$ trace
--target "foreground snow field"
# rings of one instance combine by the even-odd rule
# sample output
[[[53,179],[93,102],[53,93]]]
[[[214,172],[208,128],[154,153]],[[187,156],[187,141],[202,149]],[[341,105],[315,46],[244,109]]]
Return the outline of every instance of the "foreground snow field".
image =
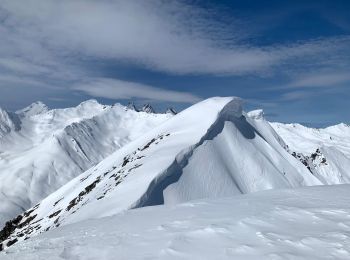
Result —
[[[173,206],[163,205],[132,210],[110,217],[80,222],[55,229],[10,247],[0,255],[2,260],[74,259],[222,259],[350,259],[350,185],[334,185],[330,186],[318,186],[293,189],[264,191],[250,194],[214,200],[199,200]]]

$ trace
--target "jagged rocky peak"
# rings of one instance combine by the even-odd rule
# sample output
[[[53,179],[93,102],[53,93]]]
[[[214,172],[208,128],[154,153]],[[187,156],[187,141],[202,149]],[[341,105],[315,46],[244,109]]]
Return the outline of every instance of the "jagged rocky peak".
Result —
[[[131,102],[128,102],[127,108],[131,110],[133,110],[137,112],[139,111],[136,107],[134,103],[135,102],[129,101]]]
[[[42,102],[41,101],[37,101],[26,107],[16,112],[18,114],[22,116],[30,116],[40,114],[48,111],[48,107]]]
[[[171,107],[167,108],[166,113],[166,114],[170,114],[175,115],[177,114],[177,112],[174,108]]]
[[[155,113],[155,111],[152,106],[148,103],[146,104],[142,107],[142,111],[148,113]]]

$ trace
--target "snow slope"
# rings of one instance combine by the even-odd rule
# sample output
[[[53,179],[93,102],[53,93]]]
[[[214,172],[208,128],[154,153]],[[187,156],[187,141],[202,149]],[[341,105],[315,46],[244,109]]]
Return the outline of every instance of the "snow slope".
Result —
[[[333,184],[350,183],[350,126],[344,124],[340,124],[322,129],[308,128],[299,124],[292,124],[270,123],[276,132],[281,136],[288,146],[287,149],[290,153],[294,152],[294,156],[304,161],[304,163],[308,165],[313,174],[325,184]]]
[[[2,260],[20,259],[25,260],[68,259],[98,259],[102,260],[121,259],[258,259],[350,259],[350,185],[334,185],[282,190],[265,191],[223,199],[194,201],[174,206],[159,206],[132,210],[110,217],[85,221],[61,227],[15,245],[0,255]]]
[[[118,104],[111,106],[105,106],[92,99],[72,108],[49,110],[43,103],[37,102],[15,113],[0,110],[0,228],[4,225],[5,221],[28,209],[72,179],[93,166],[118,149],[166,120],[172,116],[163,114],[149,114],[128,109]]]
[[[160,204],[174,204],[194,199],[230,196],[263,190],[316,185],[322,183],[303,164],[284,149],[284,144],[267,121],[251,114],[243,115],[240,98],[212,98],[201,102],[183,111],[147,133],[126,145],[94,167],[88,170],[53,193],[37,205],[6,224],[2,232],[3,247],[50,229],[92,218],[99,218],[112,215],[128,209]]]
[[[91,219],[97,219],[117,214],[126,210],[159,204],[172,205],[197,199],[226,197],[272,189],[294,188],[332,183],[334,176],[332,171],[327,175],[315,170],[319,164],[324,164],[324,155],[329,160],[347,160],[347,153],[342,157],[335,153],[331,154],[321,153],[321,150],[309,155],[299,154],[293,151],[294,147],[288,145],[289,139],[284,140],[278,133],[279,129],[265,120],[261,109],[247,113],[243,112],[240,98],[229,97],[227,98],[210,98],[199,103],[162,122],[141,136],[126,144],[96,165],[87,170],[47,197],[35,206],[8,222],[0,233],[1,248],[5,248],[15,243],[55,228]],[[94,139],[101,143],[106,140],[103,134],[94,135]],[[80,139],[90,135],[79,130],[75,136]],[[131,115],[154,115],[146,113],[136,113],[133,108],[128,110]],[[104,126],[110,122],[109,118],[96,125]],[[350,183],[346,178],[341,178],[340,183]],[[311,164],[319,162],[315,167]],[[87,129],[93,128],[90,124]],[[128,119],[128,123],[133,121]],[[89,155],[94,153],[89,151]]]

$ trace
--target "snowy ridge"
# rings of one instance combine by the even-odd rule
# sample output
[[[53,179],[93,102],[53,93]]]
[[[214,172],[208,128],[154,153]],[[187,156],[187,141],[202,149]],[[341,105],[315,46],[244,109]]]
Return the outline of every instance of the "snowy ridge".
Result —
[[[169,118],[171,115],[138,113],[117,104],[113,106],[105,106],[92,99],[73,108],[46,110],[46,106],[41,103],[36,103],[14,114],[20,121],[20,128],[15,124],[7,112],[3,110],[1,122],[3,126],[6,122],[6,133],[0,140],[0,198],[1,202],[0,209],[0,226],[4,225],[5,221],[28,209],[72,179],[93,166],[121,147]]]
[[[114,215],[127,210],[153,205],[171,205],[201,199],[228,197],[271,189],[294,188],[332,183],[337,178],[340,183],[350,183],[344,174],[337,175],[343,168],[338,163],[346,163],[349,157],[342,145],[331,150],[336,146],[322,147],[314,152],[312,147],[310,155],[298,154],[297,146],[290,145],[294,139],[280,133],[287,128],[282,124],[277,127],[264,119],[262,109],[246,113],[242,111],[241,100],[235,97],[228,98],[210,98],[191,107],[174,116],[162,115],[157,120],[157,115],[146,113],[137,113],[132,109],[118,106],[114,108],[104,107],[98,115],[68,125],[53,139],[70,152],[81,151],[76,159],[76,166],[82,161],[98,156],[92,148],[99,147],[110,147],[109,135],[105,133],[106,124],[112,130],[120,127],[107,124],[117,116],[109,111],[117,110],[118,122],[125,119],[126,141],[117,147],[119,149],[51,194],[35,206],[8,222],[0,232],[0,247],[4,249],[18,242],[56,228],[91,219],[98,219]],[[148,125],[150,116],[156,121],[147,132],[139,123],[135,124],[133,118],[147,117],[144,124]],[[347,135],[333,127],[328,130],[335,139],[329,138],[333,142],[340,142],[341,135]],[[305,132],[314,136],[309,145],[320,144],[316,131],[299,127]],[[302,139],[304,133],[293,130],[291,133]],[[319,165],[324,164],[331,166],[322,172]],[[347,126],[339,126],[344,131]],[[131,128],[136,134],[129,133]],[[88,141],[92,139],[92,146]]]
[[[33,103],[27,107],[16,112],[16,114],[20,115],[22,117],[28,117],[40,114],[48,111],[49,109],[45,104],[40,101],[36,101],[38,102]]]
[[[54,228],[92,218],[99,218],[116,214],[127,209],[160,204],[174,204],[194,199],[222,197],[268,189],[295,187],[322,184],[319,180],[307,170],[305,166],[286,151],[281,145],[281,140],[276,139],[276,133],[263,118],[255,119],[243,115],[240,98],[213,98],[201,102],[189,108],[168,120],[143,136],[126,145],[94,167],[77,177],[49,196],[36,206],[20,216],[15,222],[8,222],[2,233],[9,234],[3,238],[3,247],[23,239]],[[205,120],[199,115],[205,114]]]
[[[93,217],[108,216],[136,206],[142,197],[147,191],[149,184],[155,179],[160,177],[172,163],[177,154],[181,153],[184,148],[188,148],[199,141],[223,108],[231,99],[211,99],[204,101],[202,105],[193,106],[165,122],[155,129],[150,131],[130,144],[126,145],[97,165],[71,181],[55,192],[50,195],[39,204],[17,217],[15,221],[8,222],[0,235],[4,235],[1,240],[4,240],[2,244],[4,248],[13,241],[21,240],[57,226]],[[206,121],[196,116],[201,112],[206,113]],[[193,127],[192,122],[196,123],[197,127]]]
[[[271,125],[279,135],[283,138],[287,145],[286,150],[299,160],[303,162],[306,167],[324,184],[335,184],[350,183],[350,127],[345,124],[340,124],[322,129],[308,128],[299,124],[293,124],[271,123]]]

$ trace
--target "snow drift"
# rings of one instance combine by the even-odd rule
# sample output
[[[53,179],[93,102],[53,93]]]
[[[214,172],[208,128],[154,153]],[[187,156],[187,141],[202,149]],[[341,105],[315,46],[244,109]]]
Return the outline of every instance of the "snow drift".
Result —
[[[333,185],[281,190],[272,190],[226,198],[194,201],[172,206],[147,207],[104,218],[84,221],[58,228],[17,244],[7,249],[5,254],[1,255],[1,259],[7,260],[86,259],[110,260],[115,259],[235,259],[350,259],[350,226],[349,185]]]

